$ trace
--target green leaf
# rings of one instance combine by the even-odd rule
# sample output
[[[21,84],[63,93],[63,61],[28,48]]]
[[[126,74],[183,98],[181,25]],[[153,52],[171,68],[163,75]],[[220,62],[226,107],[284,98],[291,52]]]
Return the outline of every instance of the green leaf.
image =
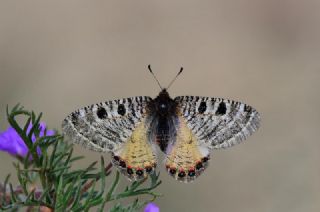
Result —
[[[105,171],[105,167],[104,169],[105,165],[104,159],[101,155],[100,160],[101,160],[100,164],[101,162],[100,170],[101,168],[100,173],[101,189],[100,193],[99,194],[101,197],[104,193],[105,187],[105,177],[106,179]]]
[[[108,193],[107,192],[106,201],[112,200],[111,199],[112,195],[115,189],[119,182],[120,174],[118,170],[116,173],[115,181],[114,179],[114,181]]]
[[[16,196],[15,196],[12,184],[11,183],[9,184],[10,190],[10,198],[13,203],[16,202],[17,202]]]
[[[16,168],[17,170],[17,174],[18,180],[25,194],[28,195],[27,187],[27,183],[25,179],[22,175],[21,170],[19,165],[18,163]]]
[[[54,142],[53,149],[53,150],[51,154],[50,160],[49,167],[52,167],[53,166],[53,162],[56,156],[57,147],[59,143],[57,141],[55,144]]]
[[[75,191],[74,194],[75,195],[72,205],[71,204],[71,209],[76,209],[76,206],[77,208],[80,204],[79,205],[80,199],[82,194],[81,193],[82,183],[78,183],[78,184],[74,191]],[[80,178],[79,176],[78,181]]]
[[[0,205],[4,205],[6,202],[6,195],[7,191],[6,191],[8,183],[10,178],[10,174],[9,173],[5,179],[3,186],[3,192],[2,190],[3,195],[1,199],[1,203]]]

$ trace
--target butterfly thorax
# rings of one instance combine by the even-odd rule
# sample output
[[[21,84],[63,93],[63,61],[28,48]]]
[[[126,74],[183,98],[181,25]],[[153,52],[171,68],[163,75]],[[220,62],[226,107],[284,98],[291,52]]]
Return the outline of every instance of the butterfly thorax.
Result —
[[[169,142],[173,142],[175,139],[175,124],[174,124],[177,119],[177,103],[170,97],[168,92],[164,88],[156,98],[151,101],[148,106],[151,116],[151,131],[152,133],[151,138],[156,141],[162,151],[166,152]]]
[[[172,115],[176,113],[176,104],[174,100],[170,97],[168,92],[164,89],[163,89],[156,98],[152,101],[152,105],[151,108],[153,106],[152,110],[159,116],[163,117]]]

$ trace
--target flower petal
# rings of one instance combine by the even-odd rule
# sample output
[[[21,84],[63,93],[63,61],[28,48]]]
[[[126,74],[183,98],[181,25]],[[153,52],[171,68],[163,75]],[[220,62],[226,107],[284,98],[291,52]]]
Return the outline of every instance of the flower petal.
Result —
[[[24,156],[26,155],[28,150],[27,147],[21,138],[15,130],[11,127],[8,128],[8,129],[0,134],[0,150],[7,152],[10,154],[15,155],[19,155]]]
[[[15,130],[14,128],[10,127],[5,131],[1,133],[0,134],[0,151],[4,151],[7,152],[12,155],[26,156],[28,151],[28,149],[26,145],[20,136]],[[40,124],[40,131],[39,135],[40,137],[44,136],[44,132],[46,128],[46,124],[42,121]],[[53,135],[56,133],[52,130],[47,130],[46,135],[49,136]],[[32,126],[31,122],[29,126],[28,125],[27,133],[29,133],[32,127]],[[35,142],[36,138],[35,139],[35,135],[32,135],[32,141]],[[39,154],[41,154],[40,148],[37,148],[38,155]]]
[[[158,206],[154,203],[148,203],[144,209],[144,212],[159,212],[160,210]]]

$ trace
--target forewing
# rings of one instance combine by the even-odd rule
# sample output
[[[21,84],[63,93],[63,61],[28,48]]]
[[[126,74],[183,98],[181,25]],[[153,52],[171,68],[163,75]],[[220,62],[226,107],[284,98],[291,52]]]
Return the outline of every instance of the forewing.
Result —
[[[175,98],[178,105],[179,113],[186,121],[188,127],[199,142],[199,145],[206,145],[207,147],[216,149],[229,147],[241,142],[258,129],[260,122],[260,114],[253,108],[246,104],[227,99],[192,96],[180,96]]]
[[[147,115],[146,106],[148,102],[152,100],[150,97],[143,97],[135,97],[109,101],[91,105],[78,110],[72,113],[64,119],[62,126],[63,132],[67,135],[76,143],[80,144],[89,149],[102,152],[113,151],[120,149],[123,144],[127,142],[135,129],[144,120]]]

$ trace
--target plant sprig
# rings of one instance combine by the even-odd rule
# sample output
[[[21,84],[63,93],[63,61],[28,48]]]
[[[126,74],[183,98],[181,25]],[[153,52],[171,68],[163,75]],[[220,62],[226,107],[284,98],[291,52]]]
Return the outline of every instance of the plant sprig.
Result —
[[[146,204],[159,196],[159,194],[153,191],[156,187],[160,185],[159,174],[154,173],[150,175],[150,185],[143,187],[148,179],[136,181],[127,186],[124,191],[117,192],[117,187],[119,183],[120,175],[117,170],[114,178],[108,189],[106,189],[106,178],[110,176],[112,169],[112,163],[106,165],[103,156],[100,160],[100,168],[96,168],[97,162],[93,162],[86,169],[75,169],[74,166],[76,161],[83,159],[83,156],[73,156],[73,146],[64,140],[63,136],[57,132],[52,136],[46,136],[46,130],[43,137],[40,136],[40,122],[42,114],[37,115],[33,112],[28,111],[19,105],[17,105],[10,110],[7,106],[7,115],[9,124],[13,127],[22,139],[28,148],[29,152],[25,157],[17,157],[18,161],[14,163],[19,184],[15,189],[9,181],[10,174],[0,186],[0,210],[16,210],[27,206],[29,209],[45,207],[50,210],[55,211],[87,211],[93,207],[98,207],[98,211],[104,211],[105,205],[111,201],[115,202],[110,211],[132,211],[137,210]],[[137,197],[130,205],[126,206],[121,205],[118,200],[134,196]],[[26,120],[24,125],[20,126],[16,120],[18,116],[22,116]],[[140,200],[140,195],[148,195],[152,198],[145,201]],[[29,124],[32,124],[32,128],[28,130]],[[35,142],[31,139],[35,135]]]

